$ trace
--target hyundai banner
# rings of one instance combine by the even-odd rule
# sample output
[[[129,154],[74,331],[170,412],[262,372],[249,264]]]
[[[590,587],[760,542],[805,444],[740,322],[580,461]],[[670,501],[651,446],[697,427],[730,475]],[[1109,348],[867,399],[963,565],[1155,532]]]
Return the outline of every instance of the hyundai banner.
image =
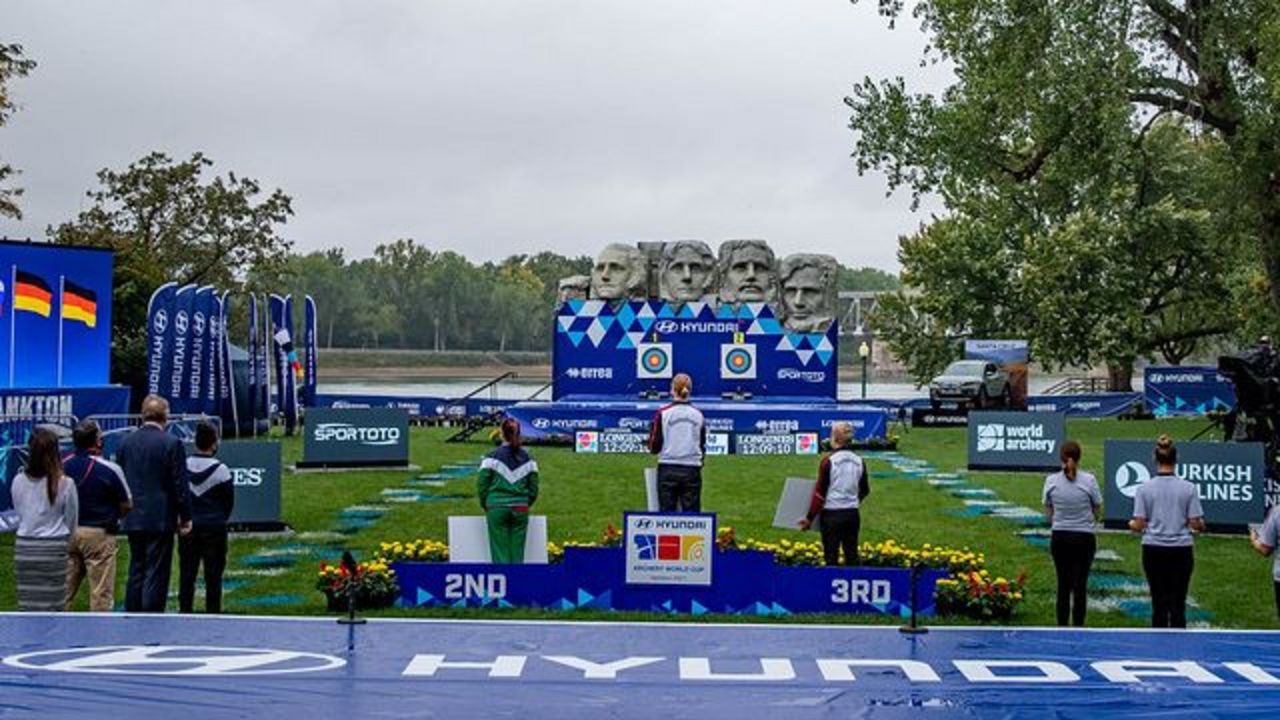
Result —
[[[715,554],[716,515],[708,513],[624,513],[625,581],[627,585],[683,585],[710,586],[712,582],[712,565]]]
[[[172,373],[172,343],[174,306],[177,287],[176,283],[170,282],[162,285],[154,291],[149,301],[147,319],[148,338],[147,353],[148,379],[147,388],[148,394],[164,394]]]
[[[1234,386],[1218,373],[1216,367],[1190,366],[1172,366],[1167,367],[1147,367],[1144,371],[1144,401],[1149,409],[1156,417],[1179,416],[1201,416],[1213,411],[1229,410],[1236,405]]]
[[[282,471],[281,448],[279,442],[257,441],[232,441],[219,444],[217,456],[231,471],[235,489],[235,499],[234,510],[229,522],[235,525],[264,526],[278,526],[281,522],[281,489]]]
[[[1040,470],[1051,471],[1060,468],[1059,450],[1065,439],[1065,416],[1058,413],[991,411],[974,411],[969,414],[968,435],[968,469],[1024,471]]]
[[[1262,523],[1266,507],[1266,484],[1263,444],[1256,443],[1184,442],[1177,445],[1178,453],[1177,474],[1196,485],[1207,523],[1217,529],[1243,532],[1249,523]],[[1146,441],[1107,440],[1104,447],[1105,472],[1104,519],[1108,526],[1121,526],[1132,517],[1134,498],[1139,487],[1156,476],[1153,458],[1153,443]]]
[[[303,459],[297,466],[309,467],[407,466],[409,462],[409,413],[401,408],[313,408],[308,413],[305,428]]]

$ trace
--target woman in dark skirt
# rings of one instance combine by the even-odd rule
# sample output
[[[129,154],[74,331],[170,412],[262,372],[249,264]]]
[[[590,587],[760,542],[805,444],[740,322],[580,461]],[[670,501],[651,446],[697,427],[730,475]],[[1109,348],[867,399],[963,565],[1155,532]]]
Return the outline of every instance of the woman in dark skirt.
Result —
[[[62,611],[65,606],[66,580],[69,540],[77,525],[78,513],[78,498],[74,482],[64,476],[57,438],[51,431],[37,428],[31,436],[26,466],[13,480],[11,487],[14,508],[19,518],[15,548],[15,557],[18,609],[25,611]]]

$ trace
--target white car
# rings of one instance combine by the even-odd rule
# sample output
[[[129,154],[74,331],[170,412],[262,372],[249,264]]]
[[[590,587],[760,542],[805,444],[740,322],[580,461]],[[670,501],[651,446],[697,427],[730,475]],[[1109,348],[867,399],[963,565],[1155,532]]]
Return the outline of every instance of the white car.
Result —
[[[936,409],[952,404],[980,409],[996,405],[1007,408],[1011,403],[1011,390],[1008,375],[994,363],[980,360],[962,360],[951,363],[944,372],[931,381],[929,387],[931,405]]]

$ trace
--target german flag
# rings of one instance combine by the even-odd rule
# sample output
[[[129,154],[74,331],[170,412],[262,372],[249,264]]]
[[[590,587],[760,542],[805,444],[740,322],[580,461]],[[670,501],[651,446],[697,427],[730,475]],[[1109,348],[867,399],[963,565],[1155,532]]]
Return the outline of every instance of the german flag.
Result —
[[[81,322],[90,328],[96,327],[96,294],[92,291],[64,279],[61,306],[61,316],[63,320],[72,320]]]
[[[15,312],[21,310],[35,313],[47,318],[51,316],[53,294],[48,283],[38,276],[21,270],[16,270],[13,305]]]

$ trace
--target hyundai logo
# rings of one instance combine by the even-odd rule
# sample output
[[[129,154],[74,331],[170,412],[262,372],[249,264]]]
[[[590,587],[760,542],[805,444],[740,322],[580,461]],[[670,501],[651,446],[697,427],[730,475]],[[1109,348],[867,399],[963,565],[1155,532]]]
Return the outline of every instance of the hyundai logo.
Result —
[[[174,323],[176,332],[180,335],[186,335],[188,328],[188,317],[186,311],[179,311],[176,316]]]
[[[677,332],[678,328],[678,323],[672,320],[665,319],[657,322],[654,326],[655,331],[661,334],[668,334]]]
[[[153,318],[153,329],[156,334],[161,334],[165,332],[168,326],[168,316],[167,311],[163,309],[158,309]]]
[[[201,336],[205,334],[206,322],[204,314],[200,312],[196,312],[192,317],[192,323],[194,332],[197,336]]]
[[[535,418],[532,422],[533,427],[540,429],[547,429],[552,425],[549,419],[539,417],[541,418]]]
[[[345,666],[345,660],[333,656],[306,652],[252,648],[164,645],[151,646],[122,645],[116,646],[46,650],[7,657],[2,661],[5,665],[26,670],[78,673],[134,675],[227,676],[248,676],[290,674],[331,670]]]

